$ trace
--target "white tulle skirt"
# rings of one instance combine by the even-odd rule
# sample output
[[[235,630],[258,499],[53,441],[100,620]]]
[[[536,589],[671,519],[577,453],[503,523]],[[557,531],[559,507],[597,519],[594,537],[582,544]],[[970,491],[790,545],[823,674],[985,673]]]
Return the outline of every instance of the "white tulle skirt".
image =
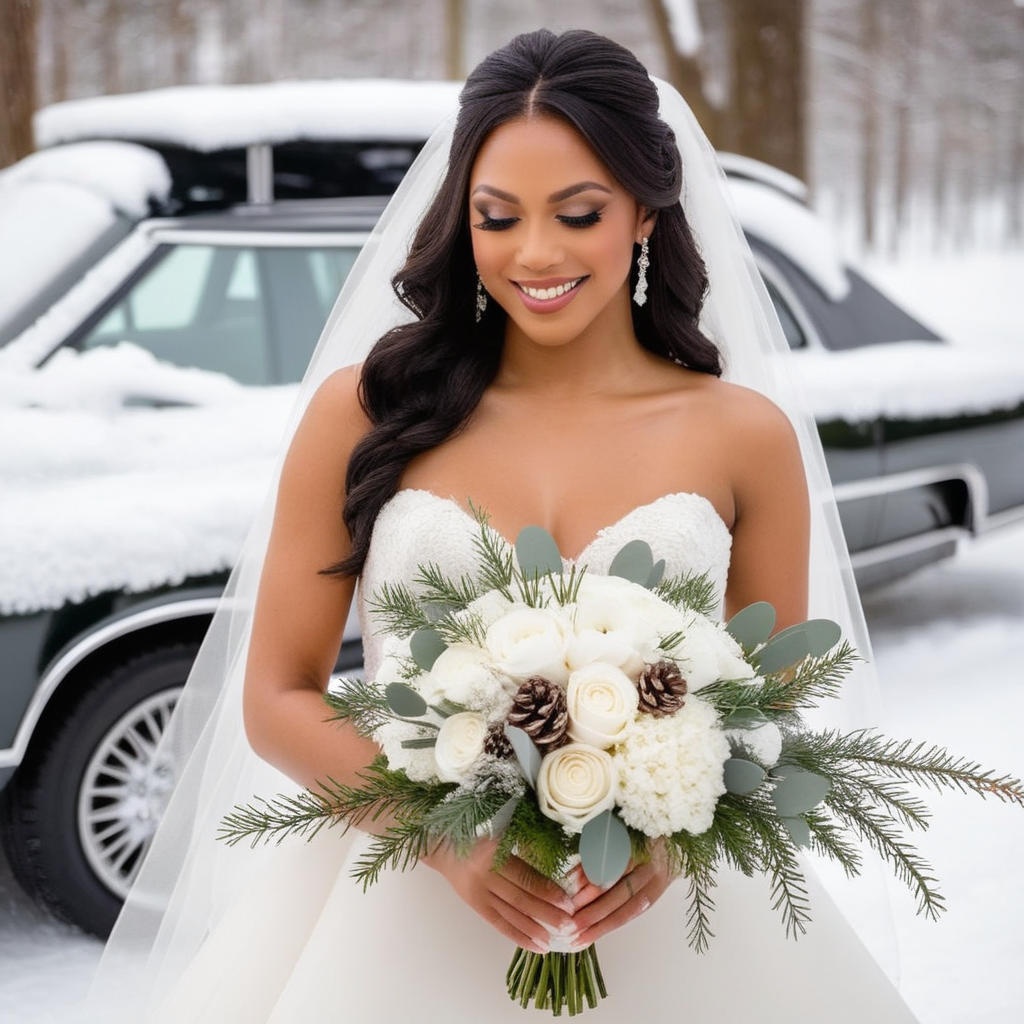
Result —
[[[289,843],[268,851],[242,899],[236,899],[180,980],[150,1019],[155,1024],[322,1024],[364,1020],[449,1024],[541,1020],[550,1014],[523,1008],[509,1000],[503,981],[513,946],[456,898],[442,877],[423,865],[407,873],[387,872],[365,894],[348,872],[365,841],[339,842],[336,833],[324,833],[311,844]],[[787,939],[764,880],[723,873],[715,895],[714,937],[709,953],[698,955],[688,948],[686,885],[677,881],[647,913],[598,943],[600,958],[609,994],[585,1019],[595,1022],[710,1022],[785,1021],[789,1024],[899,1024],[916,1019],[819,884],[810,879],[814,921],[798,941]]]

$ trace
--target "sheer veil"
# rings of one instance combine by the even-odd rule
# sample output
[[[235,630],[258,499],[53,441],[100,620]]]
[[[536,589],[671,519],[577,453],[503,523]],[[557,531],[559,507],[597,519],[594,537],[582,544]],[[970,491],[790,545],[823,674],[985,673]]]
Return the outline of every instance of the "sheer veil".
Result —
[[[268,851],[227,847],[213,841],[220,817],[236,803],[264,794],[294,789],[294,785],[251,753],[242,728],[240,703],[254,600],[268,538],[273,508],[273,486],[256,520],[191,675],[166,740],[179,771],[179,781],[154,842],[108,944],[88,1003],[91,1021],[141,1020],[147,1007],[171,987]],[[662,118],[673,128],[681,152],[684,175],[683,207],[708,268],[710,287],[701,325],[725,352],[726,378],[765,393],[787,412],[800,438],[812,500],[811,615],[835,618],[865,658],[870,648],[814,421],[793,377],[793,359],[729,202],[724,178],[713,152],[685,102],[673,88],[659,82]],[[375,339],[410,315],[396,299],[389,282],[402,262],[413,233],[445,173],[454,117],[435,132],[403,181],[351,271],[324,330],[304,380],[289,426],[289,437],[314,391],[333,370],[362,360]],[[848,728],[872,723],[876,688],[870,666],[864,666],[829,713],[831,723]]]

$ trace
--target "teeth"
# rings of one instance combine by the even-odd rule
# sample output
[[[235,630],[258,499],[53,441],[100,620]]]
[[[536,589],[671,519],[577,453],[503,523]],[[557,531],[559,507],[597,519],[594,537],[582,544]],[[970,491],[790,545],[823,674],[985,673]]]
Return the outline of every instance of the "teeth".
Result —
[[[523,291],[532,298],[539,300],[549,300],[561,296],[578,285],[581,279],[574,280],[554,287],[539,289],[530,287],[525,285],[521,285]]]

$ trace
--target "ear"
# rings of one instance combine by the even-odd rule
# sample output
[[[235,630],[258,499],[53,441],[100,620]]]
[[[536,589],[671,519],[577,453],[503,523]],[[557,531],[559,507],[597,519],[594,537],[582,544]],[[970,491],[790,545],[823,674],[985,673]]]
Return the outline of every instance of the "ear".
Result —
[[[644,237],[650,237],[656,221],[657,215],[657,211],[638,205],[636,234],[635,236],[637,244],[641,244]]]

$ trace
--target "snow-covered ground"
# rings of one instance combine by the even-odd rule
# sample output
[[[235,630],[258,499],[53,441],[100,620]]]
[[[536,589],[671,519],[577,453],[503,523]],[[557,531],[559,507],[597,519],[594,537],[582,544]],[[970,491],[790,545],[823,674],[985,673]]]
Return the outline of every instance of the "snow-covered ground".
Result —
[[[886,703],[883,726],[888,733],[943,743],[1002,772],[1024,775],[1024,745],[1019,741],[1024,714],[1024,681],[1019,650],[1024,631],[1024,528],[1023,524],[971,544],[955,559],[871,594],[865,604]],[[1024,1016],[1024,977],[1017,962],[1024,945],[1024,886],[1017,865],[1018,851],[1024,848],[1024,810],[973,797],[945,795],[935,799],[936,818],[932,829],[919,838],[919,847],[932,862],[948,900],[949,912],[938,925],[916,918],[912,898],[895,884],[892,888],[893,911],[901,947],[903,990],[923,1024],[1017,1024]],[[1017,296],[1024,273],[1024,254],[871,266],[872,274],[936,328],[963,345],[993,345],[1024,361],[1024,323]],[[99,943],[49,920],[23,896],[0,860],[0,1023],[39,1024],[64,1021],[84,990],[100,949]]]

